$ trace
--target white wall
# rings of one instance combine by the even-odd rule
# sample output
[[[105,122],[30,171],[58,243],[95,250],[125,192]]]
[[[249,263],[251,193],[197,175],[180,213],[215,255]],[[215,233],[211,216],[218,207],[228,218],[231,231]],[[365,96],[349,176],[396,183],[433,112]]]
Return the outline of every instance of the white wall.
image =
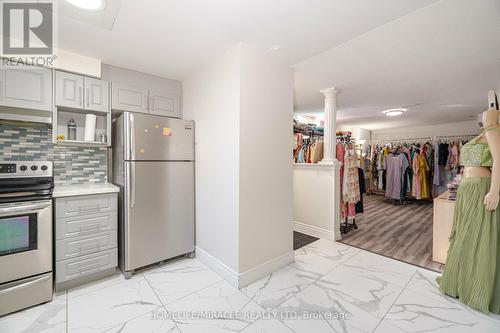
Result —
[[[240,91],[240,71],[239,48],[232,48],[220,59],[213,63],[202,68],[190,76],[183,82],[184,118],[195,120],[195,128],[196,146],[195,150],[196,166],[196,246],[234,272],[238,272],[238,238],[239,200],[239,129]]]
[[[334,240],[340,235],[336,235],[335,218],[335,205],[339,200],[334,193],[335,187],[335,171],[333,165],[316,164],[295,164],[293,172],[294,216],[295,226],[295,230],[312,236]]]
[[[404,138],[442,136],[467,135],[473,135],[481,133],[477,121],[468,121],[466,122],[453,122],[446,124],[442,124],[426,126],[418,126],[383,130],[371,131],[371,140],[386,140]]]
[[[293,78],[291,69],[277,63],[266,54],[243,44],[237,44],[221,58],[197,71],[184,81],[184,118],[194,120],[196,129],[196,226],[197,256],[233,284],[241,287],[293,261],[292,204],[292,140]]]
[[[282,65],[267,54],[246,45],[242,45],[241,54],[241,99],[240,124],[240,270],[242,274],[264,263],[281,258],[288,264],[293,259],[293,205],[292,170],[293,104],[293,72],[288,66]]]

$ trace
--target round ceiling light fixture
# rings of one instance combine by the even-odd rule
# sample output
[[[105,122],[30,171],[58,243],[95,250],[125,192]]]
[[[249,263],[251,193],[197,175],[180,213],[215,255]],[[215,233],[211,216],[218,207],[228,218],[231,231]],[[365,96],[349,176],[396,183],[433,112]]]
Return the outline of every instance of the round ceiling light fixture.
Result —
[[[66,0],[68,3],[76,7],[84,10],[97,12],[105,9],[105,0]]]
[[[383,113],[387,116],[393,117],[394,116],[399,116],[401,115],[409,109],[401,108],[394,108],[396,109],[392,109],[384,110]]]

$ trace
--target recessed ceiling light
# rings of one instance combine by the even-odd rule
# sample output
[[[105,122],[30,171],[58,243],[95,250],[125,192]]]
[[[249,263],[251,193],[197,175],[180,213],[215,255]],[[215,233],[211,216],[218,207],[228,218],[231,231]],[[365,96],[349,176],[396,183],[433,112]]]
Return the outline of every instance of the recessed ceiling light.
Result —
[[[87,10],[90,11],[100,11],[104,10],[105,6],[105,0],[65,0],[72,5],[81,9]]]
[[[280,45],[274,45],[270,47],[272,48],[271,49],[274,51],[278,51],[281,47]]]
[[[387,116],[399,116],[403,114],[403,113],[407,111],[407,109],[403,108],[394,108],[396,109],[392,109],[384,110],[383,113]]]

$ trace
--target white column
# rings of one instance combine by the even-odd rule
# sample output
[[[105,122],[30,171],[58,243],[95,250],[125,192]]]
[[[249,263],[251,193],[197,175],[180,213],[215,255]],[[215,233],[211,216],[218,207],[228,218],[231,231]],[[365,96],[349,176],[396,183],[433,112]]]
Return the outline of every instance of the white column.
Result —
[[[331,87],[320,91],[325,97],[324,110],[325,123],[324,124],[324,156],[320,163],[325,164],[334,164],[336,157],[336,129],[337,107],[336,99],[338,91],[335,87]]]

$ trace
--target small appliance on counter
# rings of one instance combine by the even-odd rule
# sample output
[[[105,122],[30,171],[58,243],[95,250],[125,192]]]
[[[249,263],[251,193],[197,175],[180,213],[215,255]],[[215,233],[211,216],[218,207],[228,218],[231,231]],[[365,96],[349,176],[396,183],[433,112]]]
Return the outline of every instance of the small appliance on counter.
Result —
[[[68,128],[68,140],[76,140],[76,121],[75,123],[74,119],[70,119],[67,126]]]
[[[52,162],[38,161],[10,161],[0,163],[0,316],[25,308],[52,300],[53,289],[52,266],[52,194],[54,185],[52,169]]]
[[[120,187],[119,202],[120,207],[119,264],[125,278],[130,278],[134,271],[142,267],[163,261],[181,255],[194,253],[194,197],[194,121],[125,112],[114,122],[113,172],[114,184]]]

